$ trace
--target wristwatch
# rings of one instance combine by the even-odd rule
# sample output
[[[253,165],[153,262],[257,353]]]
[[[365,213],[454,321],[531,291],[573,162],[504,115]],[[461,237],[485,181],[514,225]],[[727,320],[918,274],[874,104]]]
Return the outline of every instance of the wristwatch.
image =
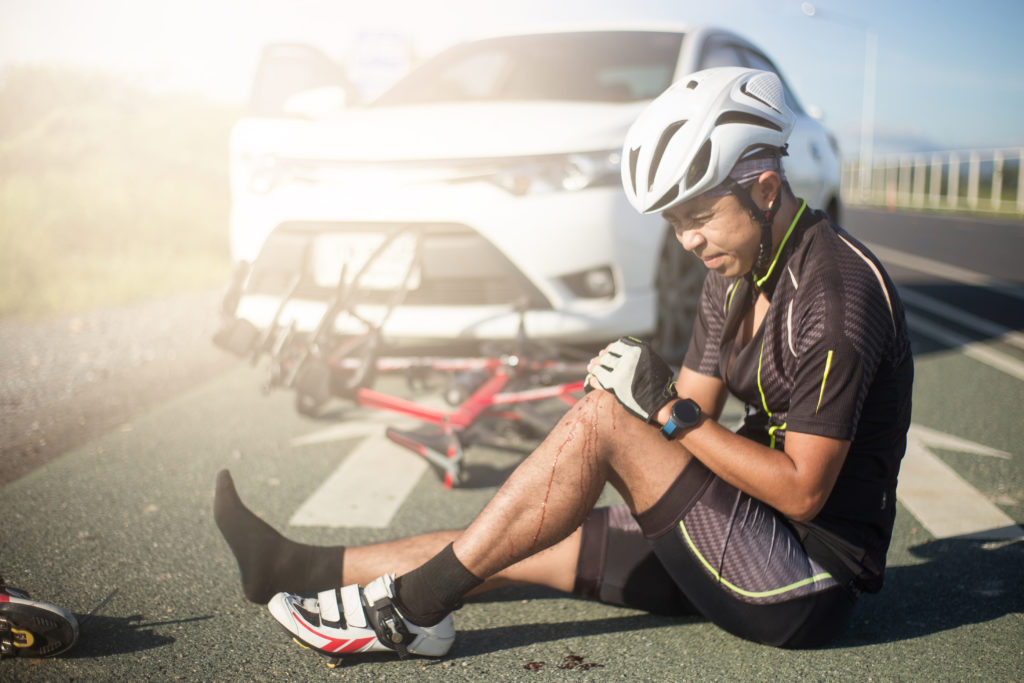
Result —
[[[668,441],[681,436],[683,432],[697,424],[701,417],[701,408],[693,399],[685,398],[677,401],[672,407],[669,418],[660,432]]]

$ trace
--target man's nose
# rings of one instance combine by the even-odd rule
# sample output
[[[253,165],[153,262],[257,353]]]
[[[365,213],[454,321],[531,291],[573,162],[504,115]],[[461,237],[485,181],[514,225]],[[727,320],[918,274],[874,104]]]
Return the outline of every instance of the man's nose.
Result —
[[[703,243],[703,237],[698,229],[692,229],[690,230],[684,230],[678,238],[682,246],[689,251],[693,251]]]

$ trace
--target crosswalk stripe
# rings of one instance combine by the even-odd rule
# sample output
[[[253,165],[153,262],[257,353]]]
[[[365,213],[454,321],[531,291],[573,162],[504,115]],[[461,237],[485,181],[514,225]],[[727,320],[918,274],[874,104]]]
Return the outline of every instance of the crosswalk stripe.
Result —
[[[330,434],[334,439],[370,433],[349,454],[341,464],[302,505],[292,516],[290,523],[296,526],[387,528],[429,464],[420,457],[386,438],[383,423],[338,425],[350,427],[348,431],[339,430]],[[327,440],[323,434],[314,434],[293,442],[297,445]]]

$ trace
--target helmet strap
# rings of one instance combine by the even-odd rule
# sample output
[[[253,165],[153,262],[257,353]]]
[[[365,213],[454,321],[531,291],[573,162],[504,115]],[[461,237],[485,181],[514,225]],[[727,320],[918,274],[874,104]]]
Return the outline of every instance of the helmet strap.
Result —
[[[770,206],[766,209],[761,209],[752,198],[750,190],[744,188],[731,177],[726,177],[722,184],[734,195],[747,210],[755,221],[759,222],[761,229],[761,236],[758,255],[754,265],[754,269],[760,271],[766,270],[772,261],[772,239],[771,230],[773,221],[781,206],[782,194],[782,187],[778,191]]]

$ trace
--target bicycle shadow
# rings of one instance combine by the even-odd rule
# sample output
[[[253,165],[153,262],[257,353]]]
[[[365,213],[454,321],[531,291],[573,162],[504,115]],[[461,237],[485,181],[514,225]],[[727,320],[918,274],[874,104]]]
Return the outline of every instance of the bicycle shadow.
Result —
[[[155,632],[153,628],[212,619],[212,615],[181,619],[150,621],[139,615],[117,617],[98,615],[88,616],[76,615],[80,626],[78,640],[71,650],[61,656],[62,659],[100,658],[114,655],[139,652],[174,644],[175,638]]]

